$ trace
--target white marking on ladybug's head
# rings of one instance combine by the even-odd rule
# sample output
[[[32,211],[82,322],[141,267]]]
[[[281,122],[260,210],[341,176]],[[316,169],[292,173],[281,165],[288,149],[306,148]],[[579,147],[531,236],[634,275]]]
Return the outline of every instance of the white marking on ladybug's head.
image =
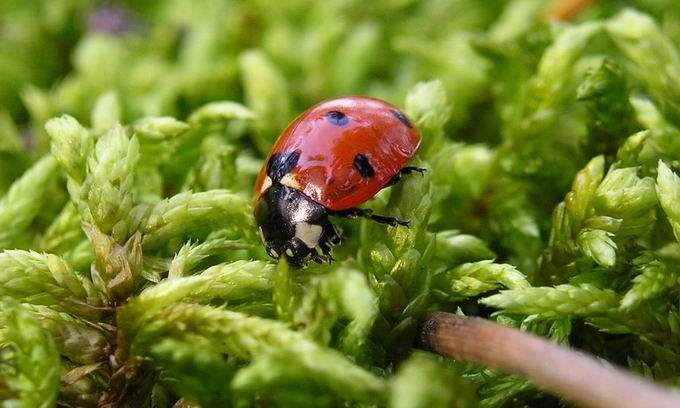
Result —
[[[266,245],[266,240],[264,235],[263,228],[260,226],[258,229],[259,236],[264,245],[265,243]]]
[[[279,256],[279,254],[273,248],[269,248],[267,251],[269,256],[273,257],[274,258],[278,258]]]
[[[281,179],[280,183],[285,186],[298,190],[300,190],[300,185],[295,177],[292,173],[288,173],[282,178]]]
[[[299,223],[295,224],[295,237],[299,238],[309,248],[315,248],[318,244],[320,240],[323,230],[322,226],[308,223],[304,222]]]
[[[272,181],[270,177],[268,176],[266,176],[261,187],[260,192],[261,194],[272,186]]]
[[[294,254],[291,248],[287,248],[285,252],[287,256],[292,257],[290,258],[294,257]]]

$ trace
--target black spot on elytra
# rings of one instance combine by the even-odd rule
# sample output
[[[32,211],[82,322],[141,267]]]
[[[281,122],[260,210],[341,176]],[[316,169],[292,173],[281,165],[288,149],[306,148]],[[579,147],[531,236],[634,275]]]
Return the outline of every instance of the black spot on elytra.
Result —
[[[269,160],[267,170],[267,175],[273,180],[278,182],[295,167],[300,157],[300,154],[297,150],[292,152],[282,152],[273,154]]]
[[[400,111],[396,110],[391,110],[391,113],[401,122],[406,126],[409,128],[412,128],[412,125],[410,121],[406,116],[405,114]]]
[[[349,122],[349,118],[343,113],[338,111],[331,111],[326,114],[326,116],[328,121],[334,125],[338,126],[342,126],[347,124]]]
[[[369,178],[374,176],[375,172],[368,159],[365,155],[360,153],[355,156],[354,165],[363,177]]]

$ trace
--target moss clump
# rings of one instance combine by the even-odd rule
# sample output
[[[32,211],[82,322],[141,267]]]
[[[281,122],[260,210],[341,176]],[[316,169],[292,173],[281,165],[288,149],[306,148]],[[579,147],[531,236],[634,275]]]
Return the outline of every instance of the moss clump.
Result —
[[[560,1],[331,1],[166,2],[10,1],[0,6],[0,382],[2,406],[125,406],[136,407],[207,406],[522,406],[557,402],[522,379],[412,351],[419,322],[431,310],[477,314],[581,348],[669,386],[680,377],[678,278],[680,215],[680,38],[680,7],[672,2],[630,1],[637,9],[621,9],[620,2],[598,1],[563,23],[545,17]],[[423,132],[424,143],[415,161],[430,171],[382,192],[369,205],[378,211],[411,220],[411,228],[389,228],[362,221],[341,223],[346,240],[336,251],[337,263],[299,270],[269,261],[254,231],[250,192],[263,158],[281,130],[298,113],[322,99],[339,94],[368,94],[399,104]]]

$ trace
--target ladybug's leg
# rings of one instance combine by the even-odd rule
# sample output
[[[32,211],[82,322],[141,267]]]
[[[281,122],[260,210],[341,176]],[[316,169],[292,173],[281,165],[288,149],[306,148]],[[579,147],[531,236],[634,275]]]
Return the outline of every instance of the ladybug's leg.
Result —
[[[319,247],[324,255],[327,259],[329,263],[334,260],[331,254],[331,245],[336,246],[341,243],[340,237],[331,222],[327,218],[326,221],[323,225],[323,233],[319,241]]]
[[[325,240],[322,237],[322,239],[319,243],[319,247],[321,250],[323,254],[327,259],[329,263],[334,260],[333,255],[332,257],[331,251],[330,242]]]
[[[378,223],[385,224],[392,226],[396,226],[399,225],[408,227],[410,222],[396,217],[391,217],[379,215],[375,215],[371,209],[353,208],[348,209],[334,212],[333,215],[342,217],[351,218],[356,218],[361,217],[369,219]]]
[[[340,243],[340,239],[335,230],[331,230],[333,231],[328,235],[324,234],[321,239],[319,243],[319,247],[324,255],[328,258],[329,262],[334,260],[331,253],[331,245],[337,245]]]
[[[414,166],[406,166],[401,169],[400,172],[401,175],[408,175],[414,173],[412,172],[417,172],[421,174],[422,174],[428,170],[425,168],[418,167]]]
[[[326,262],[330,263],[332,259],[333,258],[328,255],[324,254],[324,255],[319,254],[314,248],[310,253],[311,255],[311,259],[315,262],[319,264]]]
[[[409,166],[402,168],[399,173],[392,177],[385,187],[388,187],[397,184],[401,179],[403,175],[408,175],[417,172],[421,174],[428,170],[427,169],[419,167]]]
[[[335,229],[332,223],[329,221],[324,227],[324,231],[322,236],[320,242],[324,243],[328,245],[329,244],[335,246],[339,245],[341,243],[341,239],[339,235]]]

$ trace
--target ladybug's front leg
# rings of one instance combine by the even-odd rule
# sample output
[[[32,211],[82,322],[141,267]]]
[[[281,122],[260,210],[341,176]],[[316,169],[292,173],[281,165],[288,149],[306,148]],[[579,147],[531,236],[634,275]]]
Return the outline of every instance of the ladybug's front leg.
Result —
[[[331,253],[331,249],[328,243],[323,241],[319,242],[319,246],[325,259],[328,263],[330,263],[335,260],[332,255]]]
[[[318,264],[329,263],[333,260],[335,259],[329,254],[319,254],[316,249],[312,249],[310,253],[311,257],[312,260]]]
[[[329,263],[334,260],[331,253],[331,245],[339,245],[341,241],[340,237],[332,224],[328,222],[324,229],[324,231],[319,242],[319,247],[322,251],[323,255],[327,257]]]
[[[411,166],[407,166],[402,168],[399,173],[392,177],[385,187],[388,187],[396,184],[400,181],[402,176],[411,174],[415,172],[422,174],[428,170],[420,167]]]
[[[375,215],[371,209],[353,208],[349,208],[351,209],[336,211],[331,215],[348,218],[356,218],[361,217],[366,218],[378,223],[385,224],[392,226],[396,226],[399,225],[408,227],[410,223],[408,220],[404,220],[396,217],[392,217],[379,215]]]

